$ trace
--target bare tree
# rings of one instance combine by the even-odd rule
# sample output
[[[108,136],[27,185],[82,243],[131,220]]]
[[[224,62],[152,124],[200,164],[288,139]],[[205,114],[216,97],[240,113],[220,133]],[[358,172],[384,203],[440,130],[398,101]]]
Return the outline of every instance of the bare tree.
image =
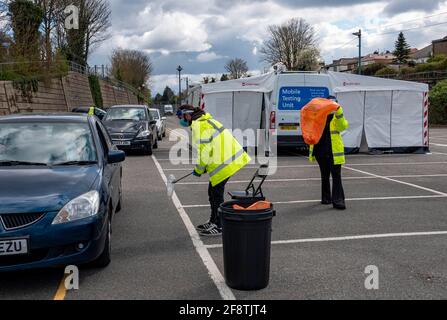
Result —
[[[79,29],[75,30],[66,30],[64,25],[65,19],[65,14],[62,10],[59,14],[55,31],[55,40],[57,44],[66,54],[69,59],[79,63],[85,65],[93,49],[102,42],[106,40],[110,37],[109,29],[111,25],[111,11],[109,1],[105,0],[57,0],[62,2],[64,8],[69,5],[74,4],[79,10]]]
[[[123,81],[130,84],[136,88],[143,88],[149,80],[151,74],[153,70],[153,67],[149,57],[144,52],[132,50],[117,49],[112,53],[111,62],[111,76],[118,80]]]
[[[243,77],[247,75],[248,69],[247,62],[242,59],[238,58],[236,58],[227,62],[225,66],[226,71],[229,72],[231,78],[234,79],[238,79]]]
[[[273,25],[268,27],[269,35],[269,39],[265,41],[263,46],[260,51],[263,56],[263,60],[273,65],[278,63],[282,63],[286,66],[288,70],[292,70],[309,71],[317,68],[320,54],[316,44],[316,39],[315,32],[312,26],[303,19],[298,19],[294,18],[281,25]]]
[[[54,54],[53,50],[52,39],[54,35],[54,32],[58,24],[58,18],[63,14],[64,8],[64,4],[62,0],[34,0],[34,3],[41,7],[44,13],[43,20],[41,28],[42,38],[43,38],[42,53],[43,60],[47,61],[47,66],[51,65],[51,61]]]

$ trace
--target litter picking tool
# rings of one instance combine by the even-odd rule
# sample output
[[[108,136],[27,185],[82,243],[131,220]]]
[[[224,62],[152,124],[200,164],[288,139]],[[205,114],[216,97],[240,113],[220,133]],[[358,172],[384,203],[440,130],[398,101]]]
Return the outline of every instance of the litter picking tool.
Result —
[[[193,173],[191,173],[181,178],[177,179],[176,178],[174,175],[170,175],[167,180],[167,191],[168,197],[172,197],[175,190],[175,184],[180,182],[185,179],[193,175]]]
[[[233,200],[250,201],[254,200],[259,201],[265,201],[266,199],[263,193],[262,188],[263,185],[268,176],[269,169],[269,165],[262,165],[256,172],[246,189],[243,191],[233,191],[229,192],[229,194]],[[257,188],[255,185],[257,179],[260,179],[260,182]]]

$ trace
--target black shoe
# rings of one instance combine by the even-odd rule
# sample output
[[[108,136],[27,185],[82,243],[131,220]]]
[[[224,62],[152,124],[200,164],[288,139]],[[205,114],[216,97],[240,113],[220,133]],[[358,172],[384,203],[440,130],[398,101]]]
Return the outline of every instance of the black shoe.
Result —
[[[215,227],[209,230],[200,232],[200,236],[209,237],[217,237],[222,235],[222,229],[216,226],[213,226]]]
[[[216,227],[216,225],[210,222],[208,222],[202,225],[197,226],[196,229],[197,231],[201,232],[208,231]]]
[[[332,201],[321,201],[321,204],[324,205],[332,205]]]
[[[346,210],[346,206],[344,205],[334,205],[334,209],[339,210]]]

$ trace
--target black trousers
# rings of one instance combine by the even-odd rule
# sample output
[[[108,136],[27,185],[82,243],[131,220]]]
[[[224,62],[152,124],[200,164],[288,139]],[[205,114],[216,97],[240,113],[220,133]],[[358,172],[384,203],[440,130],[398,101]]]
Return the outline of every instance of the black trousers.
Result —
[[[218,210],[221,204],[224,203],[224,196],[226,183],[227,183],[229,179],[228,179],[217,185],[214,188],[210,182],[209,186],[208,191],[210,206],[211,204],[211,213],[210,222],[216,224],[220,229],[221,227],[221,220],[219,215]]]
[[[322,183],[322,201],[325,203],[333,203],[334,207],[345,207],[345,196],[343,187],[342,182],[341,173],[342,165],[335,165],[332,156],[324,156],[322,157],[317,157],[317,161],[320,167]],[[331,175],[333,180],[332,193],[331,188],[330,179]]]

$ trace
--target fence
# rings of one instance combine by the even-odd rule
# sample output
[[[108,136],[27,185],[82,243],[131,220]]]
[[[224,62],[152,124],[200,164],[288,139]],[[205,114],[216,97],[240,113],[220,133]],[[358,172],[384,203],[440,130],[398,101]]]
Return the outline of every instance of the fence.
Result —
[[[433,85],[440,81],[445,80],[447,79],[447,71],[430,71],[428,72],[423,72],[407,74],[402,74],[384,75],[379,77],[383,78],[387,78],[390,79],[410,81],[426,83],[430,85]]]

